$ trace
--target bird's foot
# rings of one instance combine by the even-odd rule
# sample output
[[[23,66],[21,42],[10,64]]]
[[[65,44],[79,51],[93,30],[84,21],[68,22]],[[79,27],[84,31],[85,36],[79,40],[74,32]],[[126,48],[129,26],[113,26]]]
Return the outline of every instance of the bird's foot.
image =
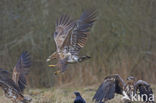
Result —
[[[55,75],[59,75],[61,72],[59,69],[58,71],[54,72]]]

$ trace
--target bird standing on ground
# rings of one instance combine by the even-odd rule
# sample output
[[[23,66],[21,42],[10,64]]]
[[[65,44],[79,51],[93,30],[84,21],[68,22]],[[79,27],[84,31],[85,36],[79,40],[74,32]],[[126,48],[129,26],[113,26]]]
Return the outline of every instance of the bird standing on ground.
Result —
[[[89,33],[90,30],[92,26],[95,21],[96,17],[96,11],[93,9],[91,9],[84,12],[83,13],[79,19],[75,21],[71,20],[71,18],[66,15],[61,16],[58,20],[57,20],[55,29],[56,29],[54,33],[54,38],[56,45],[57,50],[48,57],[47,61],[49,61],[53,59],[58,59],[58,63],[55,65],[48,65],[51,67],[57,67],[61,70],[57,72],[64,72],[66,68],[68,63],[74,63],[81,62],[91,57],[87,56],[81,56],[80,58],[79,54],[80,50],[85,46]]]
[[[28,76],[30,65],[31,67],[31,60],[29,55],[28,52],[23,52],[20,57],[18,61],[13,70],[12,77],[11,75],[7,70],[1,69],[0,70],[0,86],[4,92],[5,96],[11,99],[13,103],[18,103],[16,102],[24,103],[28,103],[32,100],[31,99],[23,96],[23,92],[25,88],[27,83],[26,78],[27,74]]]
[[[116,93],[124,96],[123,97],[122,99],[126,102],[124,103],[131,103],[132,99],[132,96],[136,96],[136,99],[139,100],[139,99],[145,102],[152,103],[154,103],[154,97],[152,101],[148,100],[153,96],[153,92],[149,84],[146,82],[142,80],[140,80],[136,81],[135,77],[130,76],[128,77],[126,82],[124,82],[122,78],[117,74],[112,75],[108,76],[103,80],[105,81],[101,84],[96,92],[96,93],[93,98],[93,101],[94,99],[96,103],[100,103],[102,102],[104,103],[109,100],[114,98],[115,94]],[[146,95],[148,97],[146,98],[141,96]],[[139,98],[140,96],[141,98],[141,99]]]
[[[84,99],[82,98],[80,93],[78,92],[74,92],[74,93],[76,97],[74,101],[74,103],[86,103]]]

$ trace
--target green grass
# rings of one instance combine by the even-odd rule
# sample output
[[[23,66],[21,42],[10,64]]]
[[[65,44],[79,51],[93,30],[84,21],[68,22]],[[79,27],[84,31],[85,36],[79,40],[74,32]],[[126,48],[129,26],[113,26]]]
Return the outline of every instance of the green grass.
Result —
[[[79,91],[84,99],[88,102],[86,103],[93,103],[92,101],[92,97],[93,97],[98,86],[99,85],[95,85],[93,86],[89,86],[77,88],[72,88],[65,86],[66,87],[61,87],[46,89],[34,89],[26,90],[25,96],[28,96],[32,98],[33,99],[32,103],[73,103],[74,99],[75,99],[75,95],[72,93],[75,91]],[[123,103],[121,99],[122,96],[118,95],[116,95],[116,97],[110,101],[107,102],[109,103]],[[5,97],[3,96],[1,96],[0,99],[0,103],[11,103],[11,101]],[[152,86],[154,93],[156,93],[156,86]],[[0,93],[1,95],[3,94],[1,93]]]

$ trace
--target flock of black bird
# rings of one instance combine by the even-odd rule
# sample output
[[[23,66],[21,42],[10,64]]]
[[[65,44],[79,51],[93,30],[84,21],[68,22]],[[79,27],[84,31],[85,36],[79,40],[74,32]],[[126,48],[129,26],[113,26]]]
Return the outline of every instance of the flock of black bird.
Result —
[[[96,10],[92,9],[90,9],[83,12],[83,13],[78,20],[74,20],[69,17],[70,16],[65,15],[61,16],[57,21],[56,25],[56,29],[54,33],[54,38],[56,45],[57,50],[53,53],[47,58],[47,62],[57,58],[58,62],[56,65],[48,65],[51,67],[56,67],[60,69],[54,73],[57,74],[61,73],[65,71],[68,63],[74,63],[81,62],[91,57],[87,56],[79,56],[79,53],[80,49],[84,47],[85,45],[91,28],[96,19]],[[137,80],[135,77],[129,76],[125,83],[123,80],[118,74],[112,74],[114,75],[107,76],[97,90],[93,98],[93,102],[98,103],[104,103],[114,98],[116,93],[117,94],[124,95],[122,99],[125,103],[129,103],[133,102],[134,96],[138,99],[138,98],[143,101],[141,102],[150,103],[154,103],[153,92],[151,86],[146,82],[142,80]],[[31,58],[28,52],[26,51],[21,54],[21,55],[17,63],[13,69],[13,71],[12,76],[7,70],[3,69],[0,69],[0,86],[4,92],[5,96],[9,98],[10,98],[13,103],[29,103],[33,100],[32,99],[23,95],[24,90],[27,84],[27,78],[26,78],[30,70],[31,63],[32,65]],[[84,100],[79,92],[74,92],[74,93],[76,97],[74,101],[72,102],[77,103],[86,103],[86,101]]]

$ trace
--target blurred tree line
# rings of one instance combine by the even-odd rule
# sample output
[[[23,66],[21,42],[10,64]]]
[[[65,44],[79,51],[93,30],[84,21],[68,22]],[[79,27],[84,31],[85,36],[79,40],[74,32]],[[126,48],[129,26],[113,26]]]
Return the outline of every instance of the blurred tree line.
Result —
[[[105,76],[114,73],[118,73],[125,78],[129,75],[135,76],[139,79],[143,79],[149,82],[156,83],[156,19],[156,0],[1,0],[0,3],[0,68],[4,68],[11,71],[16,63],[22,51],[26,50],[31,53],[33,63],[29,77],[29,83],[31,87],[51,87],[51,86],[64,84],[69,85],[89,85],[101,82]],[[87,44],[80,54],[86,54],[91,56],[92,58],[85,62],[72,65],[69,65],[67,71],[63,74],[58,76],[54,76],[53,73],[56,69],[52,69],[48,67],[48,63],[46,63],[46,59],[55,49],[55,44],[53,38],[53,33],[55,29],[55,24],[57,17],[63,14],[68,14],[74,18],[74,19],[78,19],[83,11],[88,8],[93,8],[97,8],[98,14],[97,20],[91,31]],[[55,61],[53,64],[57,62]]]

